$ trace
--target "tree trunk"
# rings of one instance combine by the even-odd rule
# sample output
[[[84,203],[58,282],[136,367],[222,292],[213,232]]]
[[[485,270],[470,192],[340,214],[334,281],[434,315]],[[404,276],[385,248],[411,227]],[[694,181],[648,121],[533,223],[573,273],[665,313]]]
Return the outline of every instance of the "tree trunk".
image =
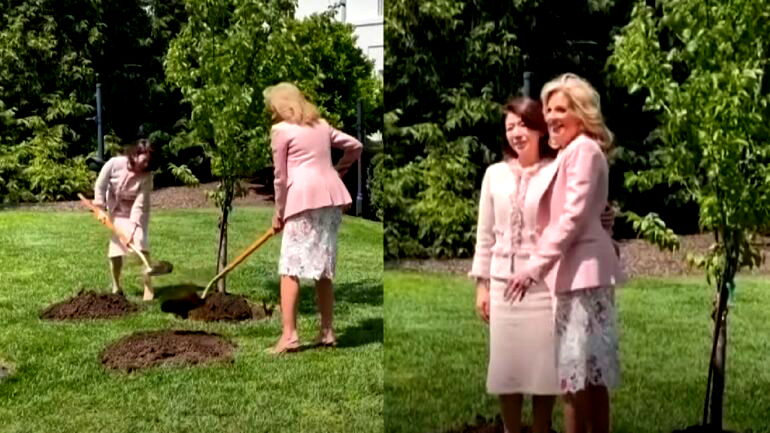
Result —
[[[723,408],[725,384],[727,335],[727,305],[728,291],[725,286],[720,294],[720,309],[722,312],[721,316],[716,317],[715,337],[717,341],[716,350],[712,360],[713,366],[713,386],[711,404],[711,415],[709,424],[712,430],[716,432],[721,432],[723,427]]]
[[[220,221],[219,244],[218,252],[217,267],[216,273],[219,274],[219,272],[227,266],[227,230],[229,213],[226,207],[221,214]],[[217,281],[217,291],[221,293],[226,293],[226,277],[223,277]]]
[[[219,245],[217,259],[217,274],[228,265],[227,251],[228,235],[227,237],[229,216],[234,195],[234,180],[226,178],[222,180],[220,187],[223,191],[222,200],[220,204],[221,215],[219,223],[220,232],[219,233]],[[217,283],[217,291],[221,293],[226,293],[226,277],[222,277]]]

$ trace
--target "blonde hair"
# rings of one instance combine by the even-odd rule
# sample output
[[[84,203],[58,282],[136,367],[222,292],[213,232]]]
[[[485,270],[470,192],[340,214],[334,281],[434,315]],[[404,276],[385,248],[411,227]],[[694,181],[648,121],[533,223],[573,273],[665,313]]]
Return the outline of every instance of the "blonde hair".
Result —
[[[272,113],[274,122],[286,121],[295,124],[304,125],[311,125],[319,120],[320,116],[317,107],[308,101],[300,90],[293,84],[286,82],[283,82],[266,88],[263,92],[265,103]]]
[[[612,133],[605,124],[601,111],[599,94],[589,82],[573,73],[565,73],[545,84],[541,92],[541,100],[544,107],[552,94],[558,91],[563,93],[570,102],[570,107],[573,111],[582,121],[585,134],[597,140],[605,153],[611,149],[614,137]]]

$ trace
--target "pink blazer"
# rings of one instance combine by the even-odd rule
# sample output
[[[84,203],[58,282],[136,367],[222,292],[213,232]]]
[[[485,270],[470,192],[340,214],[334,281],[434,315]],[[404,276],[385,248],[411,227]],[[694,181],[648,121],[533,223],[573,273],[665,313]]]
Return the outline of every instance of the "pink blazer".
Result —
[[[98,206],[106,206],[112,218],[117,217],[128,217],[133,225],[131,232],[126,234],[132,237],[139,226],[146,234],[149,225],[150,207],[150,198],[153,187],[153,178],[151,173],[140,174],[136,175],[128,170],[128,158],[124,156],[118,156],[109,159],[102,168],[96,181],[94,191],[94,204]]]
[[[537,178],[538,182],[529,186],[537,191],[529,196],[531,200],[537,201],[524,216],[535,227],[539,237],[535,253],[531,255],[524,273],[537,281],[544,281],[553,294],[602,286],[615,286],[625,280],[609,234],[602,226],[600,218],[608,199],[608,163],[598,143],[585,135],[580,135],[559,153],[555,162],[543,169],[551,172]]]
[[[348,169],[360,156],[363,146],[357,139],[332,127],[323,119],[311,126],[281,122],[274,125],[271,131],[274,168],[274,181],[276,209],[280,217],[287,219],[306,210],[345,205],[352,203],[351,197],[340,177],[339,172]],[[332,164],[331,147],[344,149],[344,154],[336,166]]]

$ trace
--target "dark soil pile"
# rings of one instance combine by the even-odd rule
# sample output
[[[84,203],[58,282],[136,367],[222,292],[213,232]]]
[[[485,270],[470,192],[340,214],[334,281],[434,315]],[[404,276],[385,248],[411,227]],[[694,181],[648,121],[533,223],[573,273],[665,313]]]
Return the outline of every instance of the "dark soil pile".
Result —
[[[205,363],[215,361],[232,361],[235,345],[218,335],[199,331],[166,330],[162,331],[142,332],[130,335],[121,339],[109,346],[102,352],[101,361],[107,368],[129,371],[165,364],[181,365]]]
[[[218,293],[214,293],[206,297],[205,303],[189,311],[188,318],[195,320],[210,321],[239,321],[255,319],[263,319],[271,315],[272,311],[264,305],[260,306],[253,303],[243,296],[237,295]]]
[[[41,319],[58,320],[67,320],[90,319],[113,318],[123,316],[138,311],[138,306],[127,299],[121,294],[111,294],[99,293],[92,291],[81,291],[75,296],[64,301],[50,306],[40,313]]]

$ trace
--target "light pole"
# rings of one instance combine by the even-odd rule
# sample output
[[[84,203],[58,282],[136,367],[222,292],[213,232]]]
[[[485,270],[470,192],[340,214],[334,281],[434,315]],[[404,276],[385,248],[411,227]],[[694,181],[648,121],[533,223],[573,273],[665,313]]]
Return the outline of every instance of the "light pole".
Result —
[[[523,74],[523,83],[522,92],[524,96],[532,98],[531,97],[531,82],[532,72],[530,71],[525,71]]]
[[[86,163],[89,168],[94,171],[100,171],[105,162],[104,159],[104,142],[103,133],[102,110],[101,83],[97,82],[96,86],[96,107],[97,113],[95,117],[89,118],[89,120],[95,120],[97,124],[97,156],[87,158]],[[97,75],[97,80],[98,82],[98,73]]]

